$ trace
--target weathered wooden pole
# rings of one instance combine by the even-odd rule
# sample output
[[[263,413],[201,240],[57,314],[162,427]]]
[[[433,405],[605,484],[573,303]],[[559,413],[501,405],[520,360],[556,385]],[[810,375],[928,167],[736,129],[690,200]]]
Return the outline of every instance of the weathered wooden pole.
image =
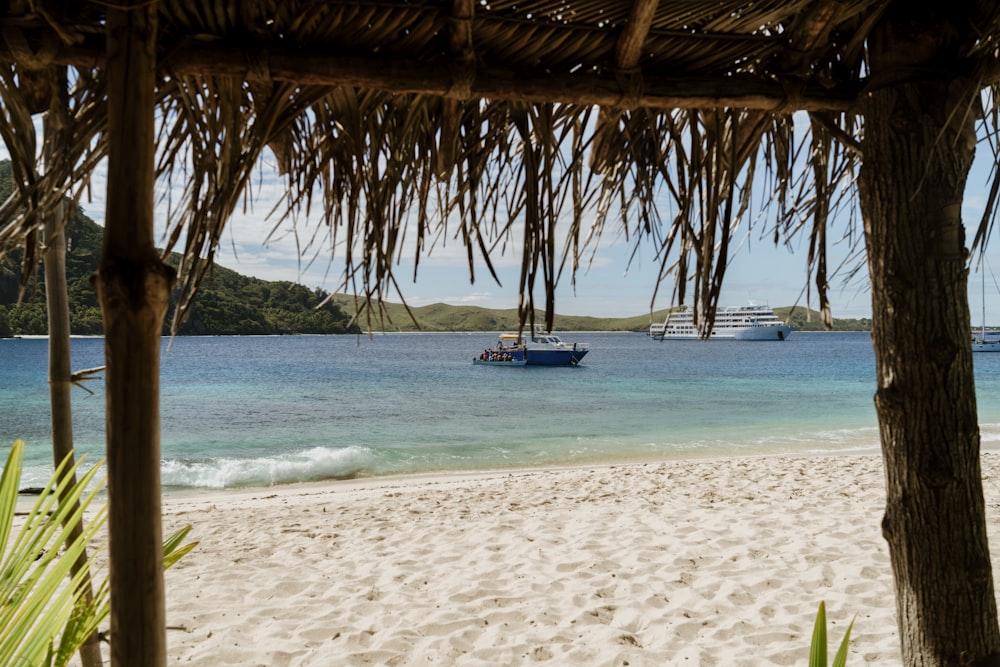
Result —
[[[61,201],[50,210],[40,211],[43,219],[42,235],[48,334],[48,374],[54,466],[58,468],[65,460],[71,469],[75,463],[71,398],[72,387],[70,314],[66,274],[66,256],[67,246],[65,229],[68,216],[66,203]],[[43,168],[47,170],[56,159],[55,153],[66,145],[68,129],[64,117],[68,108],[66,68],[50,68],[41,79],[48,82],[49,89],[47,113],[43,121]],[[101,667],[103,663],[99,634],[95,631],[80,648],[79,655],[82,667]],[[72,576],[85,571],[80,585],[81,594],[89,603],[93,598],[93,587],[88,565],[87,549],[83,549],[72,569]],[[82,536],[84,528],[82,521],[69,525],[68,545]],[[67,487],[60,496],[60,502],[65,503],[72,490]],[[76,473],[69,473],[73,479],[72,484],[76,484]]]
[[[111,602],[111,665],[121,667],[162,667],[166,662],[165,611],[162,565],[159,406],[159,361],[161,332],[175,273],[161,262],[155,248],[153,222],[155,45],[157,4],[156,0],[124,0],[109,5],[107,16],[107,53],[109,144],[106,222],[97,285],[104,323],[106,364],[106,406]]]
[[[46,211],[43,232],[45,236],[44,264],[48,325],[49,371],[49,388],[54,465],[58,467],[64,461],[74,462],[71,393],[72,387],[70,321],[65,268],[66,242],[64,225],[65,205],[61,203],[56,211]],[[99,635],[95,632],[83,644],[79,652],[83,667],[99,667],[103,664]],[[80,584],[84,598],[89,601],[93,598],[92,580],[88,571]],[[72,571],[73,575],[87,568],[87,550],[80,552]],[[82,521],[71,525],[67,543],[79,539],[83,532]],[[71,489],[67,488],[60,498],[60,502],[64,502]]]
[[[865,119],[863,162],[859,182],[872,293],[873,337],[879,386],[875,397],[886,473],[887,505],[882,525],[893,569],[903,664],[909,667],[1000,666],[1000,633],[986,528],[986,515],[979,458],[980,438],[976,408],[967,289],[967,256],[961,212],[964,192],[975,149],[974,117],[980,88],[963,56],[978,37],[970,10],[951,15],[936,3],[893,3],[869,39],[871,85],[859,103]]]

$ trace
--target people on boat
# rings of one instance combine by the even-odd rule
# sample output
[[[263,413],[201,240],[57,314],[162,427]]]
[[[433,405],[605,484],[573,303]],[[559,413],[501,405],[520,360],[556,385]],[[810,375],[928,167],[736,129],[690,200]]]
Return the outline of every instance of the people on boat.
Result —
[[[490,349],[486,349],[479,355],[479,360],[485,362],[511,362],[515,361],[514,356],[510,353],[501,349],[496,350]]]

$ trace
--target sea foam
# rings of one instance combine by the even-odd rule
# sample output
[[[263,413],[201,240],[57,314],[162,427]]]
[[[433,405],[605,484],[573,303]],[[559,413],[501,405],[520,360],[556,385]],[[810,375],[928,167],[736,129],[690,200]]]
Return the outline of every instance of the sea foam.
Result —
[[[372,458],[370,449],[362,447],[330,448],[317,447],[303,451],[272,456],[253,458],[204,458],[196,460],[164,459],[161,464],[162,483],[164,487],[218,489],[273,485],[329,479],[349,479],[363,473]]]

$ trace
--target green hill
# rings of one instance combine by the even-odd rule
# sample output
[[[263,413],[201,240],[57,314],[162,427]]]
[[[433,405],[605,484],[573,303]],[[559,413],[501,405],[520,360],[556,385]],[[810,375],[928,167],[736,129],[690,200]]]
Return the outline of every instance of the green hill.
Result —
[[[430,331],[436,332],[459,331],[495,331],[516,329],[518,324],[517,310],[513,308],[504,310],[490,309],[474,306],[454,306],[441,303],[411,308],[412,318],[401,304],[385,303],[382,317],[372,312],[370,322],[363,313],[359,320],[364,330],[395,332]],[[559,331],[625,331],[646,332],[652,322],[663,322],[668,310],[662,310],[626,318],[604,318],[555,315],[554,328]],[[774,308],[778,317],[794,324],[799,331],[824,331],[819,311],[796,307]],[[833,328],[837,331],[869,331],[871,327],[870,319],[833,319]],[[332,300],[347,312],[353,312],[353,297],[337,294]],[[544,322],[544,313],[536,312],[536,323]],[[419,325],[419,329],[413,322],[413,318]]]
[[[382,310],[362,311],[355,324],[348,323],[355,310],[355,301],[352,295],[336,294],[322,310],[314,307],[329,294],[287,281],[267,281],[242,275],[217,265],[202,285],[189,318],[181,327],[180,335],[308,334],[355,333],[365,330],[396,332],[500,331],[517,329],[517,309],[491,309],[474,306],[454,306],[440,303],[411,308],[413,319],[402,304],[385,302]],[[94,335],[102,333],[102,320],[90,279],[97,271],[102,228],[78,211],[66,229],[70,250],[67,256],[67,272],[73,334]],[[19,252],[0,259],[0,336],[45,334],[47,329],[42,271],[38,271],[23,303],[16,307],[19,261]],[[555,329],[562,331],[647,331],[651,322],[663,321],[666,309],[626,318],[605,318],[555,315]],[[775,308],[777,315],[804,331],[820,331],[822,327],[818,312],[799,308]],[[870,330],[870,320],[834,319],[834,330]],[[536,312],[536,322],[544,321],[544,313]]]
[[[518,323],[517,309],[491,309],[474,306],[456,306],[440,303],[411,308],[409,314],[403,305],[395,303],[384,303],[384,313],[372,312],[369,320],[363,312],[358,321],[365,330],[392,332],[404,332],[425,331],[431,332],[516,330]],[[583,316],[556,315],[554,319],[554,329],[561,331],[646,331],[652,321],[663,320],[666,310],[657,312],[653,318],[648,314],[626,318],[602,318]],[[353,296],[337,294],[332,300],[349,313],[354,307]],[[536,324],[544,323],[544,313],[536,310]]]
[[[386,302],[381,310],[362,311],[355,324],[350,324],[350,317],[355,311],[355,301],[352,295],[336,294],[322,310],[314,307],[329,294],[287,281],[267,281],[242,275],[217,265],[202,285],[188,320],[180,327],[180,335],[312,334],[358,333],[363,330],[395,332],[499,331],[517,329],[517,309],[491,309],[474,306],[454,306],[440,303],[411,308],[410,314],[402,304]],[[102,333],[102,320],[91,280],[97,269],[103,229],[80,212],[72,216],[67,232],[70,250],[67,256],[67,274],[73,334],[97,335]],[[37,272],[22,304],[17,307],[19,252],[0,259],[0,336],[45,334],[47,330],[42,271]],[[663,321],[666,309],[626,318],[605,318],[555,315],[555,329],[562,331],[647,331],[651,322]],[[788,320],[802,331],[823,330],[818,312],[802,308],[775,308],[778,317]],[[834,330],[870,330],[870,320],[834,319]],[[536,312],[536,322],[544,322],[544,313]]]
[[[363,330],[394,332],[500,331],[518,328],[517,308],[500,310],[469,306],[454,306],[441,303],[412,308],[412,318],[403,305],[390,302],[360,314],[355,325],[349,322],[355,311],[354,296],[337,294],[321,309],[315,308],[329,293],[286,281],[267,281],[246,276],[216,265],[202,285],[188,319],[180,328],[180,335],[305,334],[358,333]],[[104,329],[91,278],[97,271],[103,230],[79,209],[72,214],[67,230],[67,276],[73,334],[98,336]],[[47,332],[43,274],[38,270],[21,306],[17,304],[20,255],[19,251],[0,258],[0,337],[15,335],[40,335]],[[663,321],[666,309],[625,318],[606,318],[556,315],[554,325],[559,331],[647,331],[651,322]],[[818,312],[804,309],[776,308],[778,316],[796,325],[799,330],[822,330]],[[835,330],[870,330],[870,320],[834,320]],[[10,163],[0,161],[0,201],[10,193]],[[544,322],[544,314],[538,311],[535,322]],[[164,334],[173,315],[169,312]]]
[[[781,307],[773,309],[778,318],[796,326],[797,331],[825,331],[819,311],[798,307]],[[870,318],[852,319],[843,319],[833,318],[833,331],[871,331],[871,322]]]
[[[337,305],[329,304],[320,309],[315,308],[328,294],[320,290],[313,290],[288,281],[268,281],[247,277],[217,265],[203,283],[187,320],[180,327],[180,335],[291,334],[320,334],[357,333],[361,331]],[[94,335],[103,333],[102,318],[90,278],[96,273],[103,229],[81,214],[76,214],[66,229],[70,249],[67,255],[67,279],[71,312],[72,333],[79,335]],[[20,260],[19,252],[0,260],[0,336],[45,334],[47,330],[43,271],[37,271],[22,304],[16,306]],[[173,309],[171,305],[163,333],[168,334]]]

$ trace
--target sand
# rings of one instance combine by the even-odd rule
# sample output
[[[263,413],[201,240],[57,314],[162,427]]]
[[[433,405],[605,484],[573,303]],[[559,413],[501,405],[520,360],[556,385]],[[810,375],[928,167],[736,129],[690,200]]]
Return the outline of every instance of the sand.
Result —
[[[826,602],[831,654],[856,614],[848,664],[900,664],[890,566],[879,526],[884,504],[883,474],[879,456],[702,460],[445,476],[379,479],[166,499],[164,531],[191,523],[198,548],[166,574],[169,664],[218,666],[451,665],[806,665],[817,605]],[[985,489],[994,534],[999,459],[984,457]]]

